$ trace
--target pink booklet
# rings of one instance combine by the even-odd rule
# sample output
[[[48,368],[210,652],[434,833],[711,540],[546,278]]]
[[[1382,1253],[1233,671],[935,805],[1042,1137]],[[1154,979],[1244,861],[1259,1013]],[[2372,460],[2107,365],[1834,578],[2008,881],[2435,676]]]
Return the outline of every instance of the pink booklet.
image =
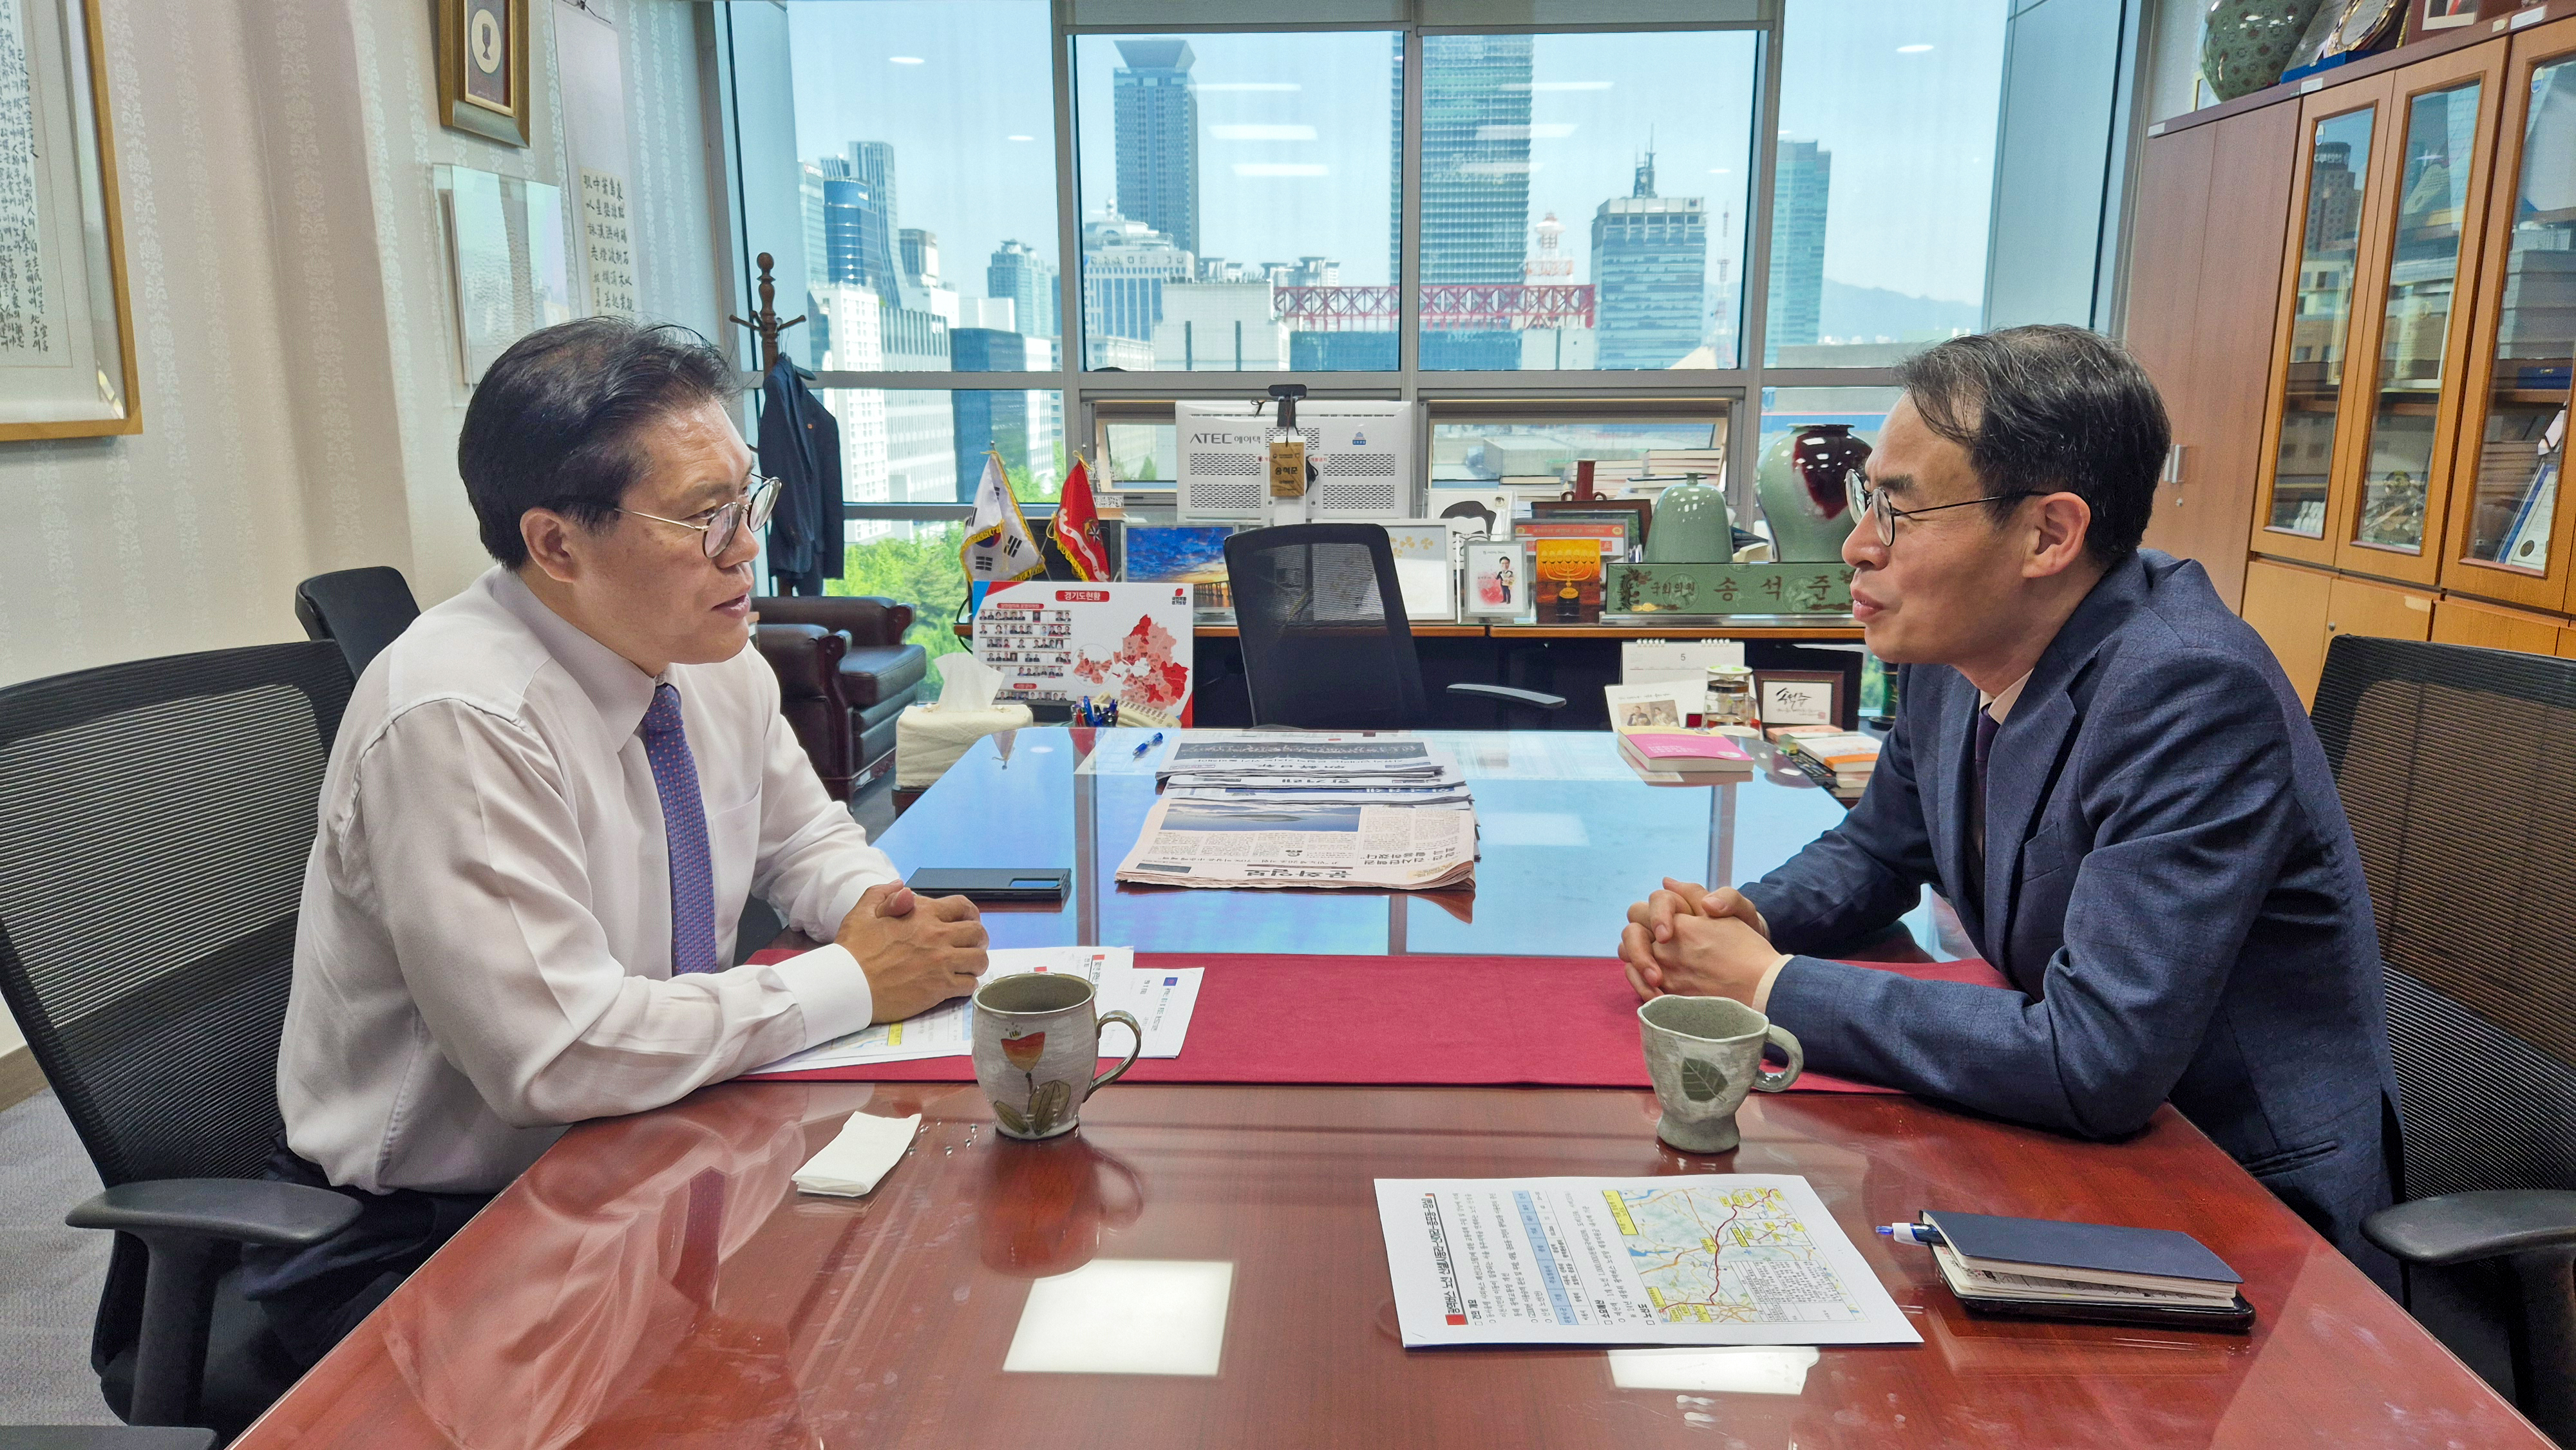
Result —
[[[1752,759],[1736,738],[1727,735],[1677,730],[1630,730],[1621,732],[1621,740],[1640,757],[1652,761],[1689,761],[1743,763],[1749,765]]]

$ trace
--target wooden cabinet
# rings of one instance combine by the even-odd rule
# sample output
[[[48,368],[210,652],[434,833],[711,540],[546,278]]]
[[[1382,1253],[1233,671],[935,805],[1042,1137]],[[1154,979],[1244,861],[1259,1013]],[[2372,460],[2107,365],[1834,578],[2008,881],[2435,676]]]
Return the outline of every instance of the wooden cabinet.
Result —
[[[2202,562],[2222,598],[2236,608],[2244,591],[2248,518],[2260,451],[2274,317],[2297,134],[2296,107],[2274,107],[2147,141],[2140,172],[2126,342],[2156,383],[2168,411],[2177,451],[2158,492],[2145,537],[2147,546]]]
[[[2323,640],[2328,647],[2336,636],[2347,634],[2420,641],[2429,640],[2436,600],[2430,593],[2339,575],[2332,578]]]
[[[2434,608],[2430,638],[2435,642],[2545,654],[2556,654],[2563,629],[2556,619],[2452,596],[2439,601]]]
[[[2285,673],[2307,703],[2312,701],[2322,669],[2331,591],[2336,579],[2331,573],[2256,559],[2246,565],[2241,615],[2272,648]]]
[[[2576,512],[2561,504],[2557,485],[2576,350],[2576,19],[2533,27],[2511,42],[2502,82],[2504,104],[2486,226],[2493,243],[2485,249],[2467,379],[2469,399],[2457,476],[2460,500],[2450,521],[2442,583],[2451,590],[2538,609],[2565,611],[2569,606],[2569,557]]]

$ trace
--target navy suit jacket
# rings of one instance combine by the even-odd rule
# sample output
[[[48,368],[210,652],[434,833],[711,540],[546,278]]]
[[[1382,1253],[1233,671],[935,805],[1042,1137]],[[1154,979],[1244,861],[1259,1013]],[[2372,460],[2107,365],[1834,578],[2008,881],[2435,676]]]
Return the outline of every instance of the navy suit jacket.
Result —
[[[2144,550],[2108,571],[2046,650],[1995,736],[1989,763],[1982,895],[1965,885],[1978,688],[1948,666],[1905,667],[1896,726],[1866,792],[1844,821],[1745,892],[1763,912],[1780,951],[1825,951],[1895,922],[1930,884],[1952,901],[1971,938],[2017,991],[1922,980],[1798,956],[1774,980],[1768,1015],[1800,1037],[1808,1064],[2012,1120],[2099,1139],[2133,1133],[2167,1100],[2362,1266],[2393,1283],[2393,1266],[2358,1236],[2360,1218],[2390,1200],[2383,1136],[2395,1103],[2375,923],[2354,842],[2327,762],[2300,701],[2262,640],[2220,602],[2200,565]]]

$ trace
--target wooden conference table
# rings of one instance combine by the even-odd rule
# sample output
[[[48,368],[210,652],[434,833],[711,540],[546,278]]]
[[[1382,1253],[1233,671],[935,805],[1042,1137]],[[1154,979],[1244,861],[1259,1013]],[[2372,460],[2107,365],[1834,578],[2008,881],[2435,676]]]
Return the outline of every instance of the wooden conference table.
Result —
[[[2169,1108],[2135,1140],[2092,1145],[1896,1097],[1793,1093],[1748,1101],[1736,1154],[1693,1159],[1656,1143],[1652,1094],[1633,1090],[1120,1084],[1092,1100],[1076,1137],[1037,1146],[999,1140],[971,1083],[717,1085],[661,1111],[575,1127],[237,1443],[246,1447],[705,1447],[1632,1446],[2542,1446],[2546,1441],[2342,1258]],[[1641,784],[1603,738],[1553,732],[1451,737],[1474,780],[1486,851],[1474,891],[1423,897],[1120,889],[1104,879],[1134,836],[1153,786],[1134,731],[1048,731],[978,747],[883,842],[901,867],[1074,863],[1083,886],[1063,909],[990,913],[997,945],[1110,942],[1152,951],[1607,955],[1621,906],[1662,873],[1694,875],[1715,855],[1740,879],[1767,870],[1839,813],[1829,796],[1764,777],[1726,791]],[[1805,1174],[1924,1338],[1922,1346],[1618,1354],[1570,1349],[1403,1350],[1370,1186],[1373,1178],[1718,1173]],[[1937,1285],[1925,1254],[1870,1233],[1927,1205],[2182,1228],[2243,1273],[2260,1321],[2248,1336],[1973,1319]],[[913,1150],[868,1199],[798,1197],[789,1177],[855,1111],[925,1117]],[[1113,1326],[1195,1313],[1220,1337],[1214,1375],[1158,1372],[1151,1339]],[[1507,1011],[1460,981],[1459,1011]],[[1008,1355],[1062,1368],[1008,1373]]]

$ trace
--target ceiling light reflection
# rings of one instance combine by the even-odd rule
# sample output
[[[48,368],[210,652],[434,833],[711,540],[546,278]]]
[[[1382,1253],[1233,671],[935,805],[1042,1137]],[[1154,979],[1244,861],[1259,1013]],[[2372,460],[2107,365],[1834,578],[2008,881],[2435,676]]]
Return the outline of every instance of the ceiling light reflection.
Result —
[[[1818,1349],[1804,1346],[1754,1346],[1709,1348],[1688,1347],[1608,1351],[1614,1386],[1625,1389],[1795,1395],[1802,1392],[1807,1370],[1820,1360]]]
[[[1034,1281],[1003,1366],[1004,1372],[1215,1376],[1219,1371],[1233,1268],[1231,1261],[1099,1260],[1067,1274]]]

